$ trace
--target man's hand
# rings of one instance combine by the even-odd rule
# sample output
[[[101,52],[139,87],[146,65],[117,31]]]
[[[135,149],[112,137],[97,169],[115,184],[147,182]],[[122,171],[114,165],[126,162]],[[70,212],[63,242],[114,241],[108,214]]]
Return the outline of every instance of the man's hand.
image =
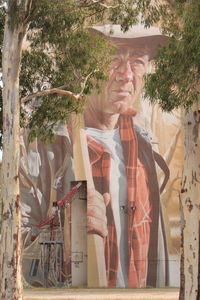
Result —
[[[87,192],[87,200],[88,198],[87,207],[87,227],[88,233],[96,233],[102,236],[103,237],[107,236],[108,233],[107,226],[106,207],[110,201],[110,194],[106,193],[102,195],[97,191],[94,189],[88,189]]]

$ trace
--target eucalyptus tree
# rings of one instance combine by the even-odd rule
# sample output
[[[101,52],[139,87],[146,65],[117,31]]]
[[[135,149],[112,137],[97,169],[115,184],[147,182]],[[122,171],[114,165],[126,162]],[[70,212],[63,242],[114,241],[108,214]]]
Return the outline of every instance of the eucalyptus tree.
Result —
[[[1,299],[22,299],[21,256],[21,229],[19,179],[18,175],[19,159],[20,109],[21,111],[21,124],[28,127],[33,126],[32,137],[38,134],[46,133],[45,137],[52,134],[51,128],[58,119],[62,122],[67,119],[70,113],[79,111],[82,105],[82,95],[89,90],[91,85],[89,79],[103,77],[103,73],[98,70],[100,60],[103,65],[105,61],[102,51],[105,44],[101,38],[92,40],[89,36],[88,31],[84,28],[90,16],[98,14],[99,6],[85,7],[74,1],[33,1],[25,0],[23,1],[4,1],[5,20],[2,59],[3,87],[3,148],[2,181],[3,212],[2,219],[1,244]],[[35,92],[40,96],[44,95],[42,102],[32,110],[33,115],[25,109],[25,104],[29,100],[28,95],[34,94],[29,98],[36,97]],[[50,94],[62,96],[53,96],[45,97]],[[26,125],[29,117],[30,124]],[[25,36],[27,41],[24,47]],[[76,54],[76,62],[73,61]],[[44,91],[45,86],[48,90]]]
[[[184,140],[184,167],[180,192],[181,224],[182,241],[181,242],[181,277],[180,300],[196,300],[200,299],[200,230],[199,224],[200,208],[200,158],[199,154],[200,144],[200,133],[199,129],[200,119],[200,29],[200,0],[174,0],[168,1],[169,5],[167,9],[169,13],[162,17],[162,21],[161,25],[165,33],[170,36],[170,43],[160,50],[155,61],[155,73],[148,76],[146,82],[146,94],[152,102],[157,102],[166,111],[171,111],[176,108],[180,107],[184,108],[183,118]]]

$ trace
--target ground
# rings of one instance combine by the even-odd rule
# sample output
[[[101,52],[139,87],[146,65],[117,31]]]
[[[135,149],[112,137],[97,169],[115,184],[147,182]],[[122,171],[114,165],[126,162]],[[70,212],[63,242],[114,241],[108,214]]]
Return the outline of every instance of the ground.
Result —
[[[24,289],[24,299],[27,300],[54,300],[97,300],[141,300],[178,300],[179,292],[178,288],[172,288],[150,289],[151,288],[145,289],[73,289],[69,288],[69,289],[64,288],[58,289],[37,289]]]

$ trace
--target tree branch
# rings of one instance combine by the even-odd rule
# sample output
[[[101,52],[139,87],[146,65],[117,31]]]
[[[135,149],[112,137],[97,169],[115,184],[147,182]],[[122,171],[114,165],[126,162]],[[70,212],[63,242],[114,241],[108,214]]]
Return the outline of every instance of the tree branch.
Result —
[[[74,68],[74,64],[72,62],[70,54],[70,50],[69,52],[67,48],[67,53],[66,54],[69,62],[73,70],[72,71],[75,77],[76,77],[79,81],[81,77],[80,74],[79,75],[75,67]]]
[[[36,9],[38,0],[34,0],[34,3],[33,0],[28,0],[25,5],[25,12],[26,16],[24,22],[27,23],[29,22],[33,14]]]
[[[21,103],[25,103],[27,101],[32,99],[36,97],[41,97],[43,96],[55,94],[68,96],[76,100],[79,100],[80,98],[80,94],[76,94],[70,91],[68,91],[58,88],[52,88],[54,89],[50,89],[33,93],[29,95],[24,97],[21,99]]]
[[[91,0],[91,3],[89,4],[87,4],[87,0],[83,2],[85,3],[81,5],[78,6],[81,7],[86,8],[94,6],[96,4],[98,4],[103,7],[107,9],[114,8],[116,8],[120,6],[120,4],[114,5],[107,5],[104,3],[102,3],[102,0]]]
[[[88,80],[91,76],[93,74],[97,72],[97,70],[93,70],[95,71],[90,72],[85,78],[84,82],[81,84],[82,88],[81,92],[77,95],[79,99],[81,96],[82,96],[85,89],[86,84]]]
[[[107,9],[114,8],[120,7],[119,6],[119,4],[115,5],[107,5],[103,3],[101,3],[101,0],[93,0],[91,1],[95,4],[98,4],[103,7]]]
[[[76,94],[70,91],[67,91],[63,89],[67,86],[64,85],[57,88],[54,88],[41,91],[33,93],[29,95],[22,98],[21,100],[21,104],[25,104],[25,102],[32,99],[36,97],[40,97],[48,95],[56,94],[60,95],[64,95],[72,98],[79,101],[83,94],[88,80],[91,76],[93,74],[98,71],[96,70],[95,70],[91,72],[85,77],[83,84],[82,82],[81,86],[82,88],[80,93]]]

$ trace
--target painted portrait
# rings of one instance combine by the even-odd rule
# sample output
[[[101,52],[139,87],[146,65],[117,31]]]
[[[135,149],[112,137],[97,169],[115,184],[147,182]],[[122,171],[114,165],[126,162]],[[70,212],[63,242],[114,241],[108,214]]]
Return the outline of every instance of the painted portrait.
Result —
[[[90,178],[84,178],[88,187],[85,191],[85,196],[78,192],[75,198],[85,199],[83,211],[85,217],[82,222],[82,228],[87,232],[88,240],[82,231],[73,236],[73,221],[80,212],[73,209],[70,201],[60,210],[62,242],[62,253],[63,267],[61,283],[81,272],[81,263],[87,265],[83,281],[85,285],[92,286],[96,284],[95,278],[99,276],[99,286],[118,287],[159,287],[179,284],[177,278],[173,277],[174,271],[178,269],[179,252],[178,199],[179,173],[174,171],[175,167],[181,172],[182,164],[180,126],[180,115],[178,111],[172,116],[162,113],[156,105],[149,104],[143,93],[144,77],[153,70],[153,59],[159,46],[164,45],[168,39],[155,27],[145,29],[142,25],[134,26],[124,33],[118,25],[104,25],[91,28],[91,33],[105,36],[113,45],[115,50],[112,56],[107,80],[99,83],[99,89],[93,90],[89,96],[82,116],[86,150],[82,158],[85,172]],[[51,216],[54,204],[71,192],[72,182],[77,181],[76,175],[80,166],[76,161],[76,156],[74,152],[73,122],[56,128],[56,140],[54,144],[45,145],[38,140],[28,144],[25,132],[21,139],[21,168],[20,172],[22,203],[22,228],[24,251],[24,274],[26,281],[34,285],[44,285],[43,279],[38,279],[36,273],[30,271],[34,258],[38,263],[37,270],[42,269],[41,258],[41,246],[42,228],[37,225]],[[77,264],[72,260],[74,252],[85,258]],[[73,249],[73,239],[79,241],[79,250]],[[92,243],[98,239],[101,246],[91,249]],[[104,265],[103,275],[93,274]],[[94,264],[98,264],[98,255],[103,261],[93,269]],[[81,255],[81,244],[86,252]],[[74,265],[77,272],[73,273]],[[45,223],[46,229],[50,223]],[[51,279],[53,286],[55,280]],[[104,279],[101,283],[101,275]]]

